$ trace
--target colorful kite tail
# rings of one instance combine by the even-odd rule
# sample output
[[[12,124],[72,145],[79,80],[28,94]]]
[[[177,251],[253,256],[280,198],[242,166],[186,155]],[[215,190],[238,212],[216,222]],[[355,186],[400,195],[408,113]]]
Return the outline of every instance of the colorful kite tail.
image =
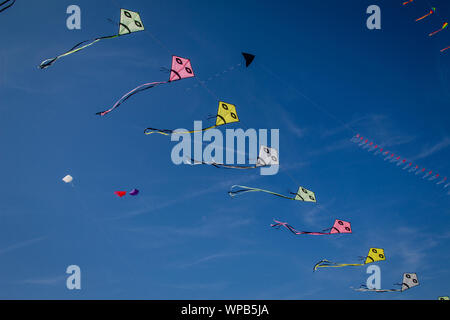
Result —
[[[447,28],[448,24],[447,21],[441,28],[441,29],[435,31],[429,34],[429,36],[432,36],[438,33],[439,32],[440,32],[446,28]]]
[[[249,187],[245,186],[235,185],[233,185],[228,193],[231,197],[233,197],[239,194],[241,194],[249,192],[264,192],[270,194],[287,199],[291,200],[295,200],[295,198],[288,197],[274,192],[262,189]],[[232,189],[234,188],[237,187],[242,188],[239,190],[233,191]]]
[[[14,4],[16,0],[12,0],[13,1],[12,2],[3,8],[0,9],[0,13],[4,11],[14,5]],[[2,5],[6,4],[11,1],[11,0],[5,0],[7,1],[2,1],[4,2],[0,3],[0,6],[4,6]]]
[[[145,134],[148,135],[155,133],[164,134],[162,135],[181,134],[188,134],[200,132],[203,132],[211,129],[217,127],[217,125],[215,125],[210,127],[201,129],[201,130],[181,131],[170,130],[166,129],[146,128],[144,131]]]
[[[440,52],[443,52],[449,49],[450,49],[450,46],[449,46],[445,48],[440,50]]]
[[[66,52],[60,55],[53,58],[47,59],[41,62],[42,63],[38,66],[40,69],[44,69],[49,67],[55,62],[59,59],[61,58],[69,55],[75,53],[88,47],[103,39],[109,39],[114,38],[120,36],[118,35],[112,35],[114,36],[109,36],[101,37],[91,40],[86,40],[81,42],[77,44],[72,48]],[[91,41],[90,43],[83,45],[83,44],[88,42]]]
[[[158,82],[146,83],[139,86],[128,92],[124,95],[109,109],[101,112],[97,112],[96,115],[104,116],[118,107],[124,102],[132,96],[138,93],[154,87],[158,85],[168,83],[167,81],[163,82]]]
[[[435,12],[435,8],[432,8],[429,13],[415,20],[415,22],[417,22],[429,16]]]

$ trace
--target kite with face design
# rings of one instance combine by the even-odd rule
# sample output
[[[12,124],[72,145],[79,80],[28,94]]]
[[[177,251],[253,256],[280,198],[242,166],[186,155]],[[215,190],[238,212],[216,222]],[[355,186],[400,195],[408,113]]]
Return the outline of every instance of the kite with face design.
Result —
[[[236,195],[245,193],[250,192],[262,192],[274,195],[283,198],[291,200],[301,201],[308,202],[316,202],[315,193],[301,186],[298,189],[297,193],[292,192],[288,192],[294,196],[294,197],[284,195],[270,191],[262,189],[244,186],[238,185],[233,185],[228,193],[232,197],[236,196]],[[236,191],[232,189],[236,187],[242,188]]]
[[[355,291],[368,292],[377,292],[381,293],[388,292],[403,292],[414,287],[419,285],[419,283],[418,278],[416,273],[404,273],[403,276],[402,283],[395,284],[401,286],[401,288],[397,289],[370,289],[365,285],[361,285],[359,289],[355,289]]]
[[[94,39],[88,40],[83,41],[77,44],[72,48],[68,51],[53,58],[47,59],[41,62],[39,66],[40,69],[44,69],[49,67],[59,59],[84,49],[100,41],[100,40],[117,38],[121,36],[131,34],[139,31],[143,31],[144,29],[143,23],[140,17],[139,13],[124,9],[121,9],[120,14],[120,20],[118,34],[107,36],[99,37]]]
[[[147,136],[154,133],[158,133],[164,135],[180,134],[184,134],[200,132],[206,131],[220,126],[236,122],[239,122],[239,118],[238,118],[236,110],[236,106],[225,102],[219,101],[219,104],[217,114],[210,118],[215,118],[217,122],[213,125],[199,130],[184,131],[180,131],[165,129],[147,128],[143,131]]]
[[[189,159],[195,164],[202,164],[211,165],[217,168],[241,169],[254,169],[267,166],[274,166],[279,165],[278,152],[275,148],[270,148],[266,146],[261,145],[258,157],[255,165],[251,165],[247,166],[243,165],[242,166],[234,165],[228,165],[220,163],[199,161],[194,159]]]
[[[158,85],[170,83],[181,79],[190,78],[195,76],[189,59],[184,58],[176,56],[172,56],[172,65],[170,71],[170,76],[168,81],[156,82],[146,83],[139,86],[128,92],[124,95],[109,109],[101,112],[97,112],[96,115],[104,116],[118,107],[124,102],[132,96],[138,93],[154,87]]]
[[[283,226],[296,235],[308,234],[309,235],[322,235],[343,234],[347,234],[352,233],[351,226],[350,222],[345,221],[337,219],[332,227],[321,232],[316,232],[298,231],[288,224],[287,223],[278,221],[274,219],[275,224],[271,224],[271,227],[278,228],[282,227]]]
[[[343,264],[331,262],[325,259],[317,262],[313,268],[314,272],[315,271],[319,268],[330,267],[335,267],[356,266],[362,266],[366,264],[374,262],[383,261],[386,259],[384,254],[384,250],[380,248],[370,248],[368,253],[366,257],[361,257],[361,260],[365,262],[363,263],[349,264]]]

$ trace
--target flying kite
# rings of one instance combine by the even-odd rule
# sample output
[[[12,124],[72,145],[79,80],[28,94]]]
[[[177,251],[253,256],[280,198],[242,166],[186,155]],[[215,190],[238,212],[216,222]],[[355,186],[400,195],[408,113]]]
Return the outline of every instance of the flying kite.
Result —
[[[385,259],[384,250],[379,248],[370,248],[369,251],[368,255],[365,257],[361,257],[361,260],[364,260],[364,263],[354,264],[340,264],[332,262],[329,261],[325,259],[320,261],[314,266],[313,270],[315,271],[319,268],[328,267],[335,267],[356,266],[362,266],[369,263],[380,261],[384,261]]]
[[[138,195],[139,191],[138,189],[132,189],[129,193],[129,195],[135,196]]]
[[[73,181],[73,177],[71,175],[67,175],[63,178],[62,179],[65,183],[69,183]]]
[[[113,192],[119,197],[122,197],[126,195],[127,193],[126,191],[117,191]],[[139,190],[137,189],[132,189],[128,194],[133,195],[131,196],[136,196],[139,192]]]
[[[435,13],[436,9],[433,7],[432,7],[429,13],[415,20],[415,22],[419,21],[429,16],[429,15],[433,15],[431,14]]]
[[[449,49],[450,49],[450,46],[449,46],[445,48],[440,50],[440,52],[443,52]]]
[[[16,0],[7,0],[0,3],[0,13],[4,11],[14,5],[14,4]],[[5,5],[7,6],[4,6]]]
[[[410,3],[414,1],[415,0],[409,0],[404,2],[403,1],[403,5],[409,4]]]
[[[210,163],[202,161],[191,159],[195,164],[202,164],[211,165],[217,168],[243,169],[253,169],[262,167],[275,165],[279,165],[278,151],[274,148],[270,148],[266,146],[261,145],[258,157],[255,165],[244,166],[232,165],[228,165],[220,163],[212,162]]]
[[[244,58],[246,63],[246,67],[250,67],[249,66],[253,61],[255,57],[255,55],[243,52],[242,53],[242,54]]]
[[[216,122],[215,125],[210,126],[206,128],[200,130],[184,131],[180,131],[165,129],[147,128],[143,131],[147,135],[154,133],[158,133],[164,135],[193,133],[206,131],[222,125],[228,124],[230,123],[239,122],[239,118],[238,118],[236,110],[236,106],[225,102],[219,101],[218,111],[216,115],[210,118],[216,118]]]
[[[429,36],[432,36],[441,31],[447,28],[448,27],[448,23],[446,21],[441,28],[429,34]]]
[[[298,231],[288,224],[287,223],[278,221],[274,219],[275,224],[271,224],[271,227],[278,228],[278,229],[282,226],[283,226],[296,235],[308,234],[309,235],[330,235],[335,234],[352,233],[351,227],[351,223],[346,221],[336,219],[334,224],[331,228],[323,230],[322,232],[316,232]],[[329,232],[324,232],[327,231]]]
[[[413,171],[415,175],[423,174],[422,179],[428,178],[427,181],[432,181],[436,180],[436,185],[442,184],[447,181],[447,177],[443,177],[438,173],[432,171],[414,164],[401,156],[397,156],[393,153],[389,151],[385,150],[377,144],[372,142],[368,143],[369,141],[368,139],[364,139],[360,134],[356,134],[350,141],[357,143],[359,147],[362,147],[362,149],[367,149],[368,153],[369,152],[377,151],[372,154],[377,155],[381,154],[384,158],[384,162],[390,159],[389,163],[396,163],[396,166],[403,166],[403,171],[408,169],[408,173],[413,173]],[[444,185],[444,190],[446,187]]]
[[[212,80],[220,77],[229,71],[238,70],[239,67],[242,66],[243,62],[240,62],[235,65],[229,67],[221,71],[217,72],[213,75],[204,80],[200,81],[191,87],[186,88],[186,92],[200,85],[205,85],[206,82],[212,81]],[[248,68],[253,61],[255,57],[255,55],[248,53],[241,52],[242,56],[244,57],[245,63],[246,68]]]
[[[403,292],[411,288],[419,285],[419,283],[418,278],[416,273],[404,273],[403,275],[403,279],[402,283],[396,284],[394,285],[398,285],[402,287],[398,289],[370,289],[365,285],[361,285],[360,289],[355,289],[356,291],[369,292],[377,292],[381,293],[390,292]]]
[[[107,36],[99,37],[94,39],[82,41],[76,45],[68,51],[53,58],[47,59],[42,62],[39,66],[40,70],[46,68],[50,66],[59,59],[84,49],[100,41],[100,40],[117,38],[117,37],[130,34],[136,32],[145,30],[144,29],[143,23],[140,17],[139,13],[124,9],[121,9],[120,15],[120,19],[119,28],[118,34]]]
[[[292,200],[308,202],[316,202],[316,198],[314,192],[308,190],[301,186],[298,189],[297,193],[290,192],[290,194],[294,195],[294,197],[292,197],[286,196],[281,194],[266,190],[257,188],[247,187],[248,186],[233,185],[228,193],[231,197],[233,197],[239,194],[245,193],[248,192],[263,192],[287,199]],[[236,191],[231,190],[235,187],[237,187],[242,188],[239,190],[234,190]]]
[[[169,83],[186,78],[194,77],[194,73],[189,59],[184,58],[177,56],[172,56],[172,65],[170,71],[170,76],[168,81],[146,83],[139,86],[127,93],[123,96],[108,110],[95,113],[98,115],[103,116],[107,114],[112,111],[132,96],[138,93],[143,91],[154,87],[158,85]]]

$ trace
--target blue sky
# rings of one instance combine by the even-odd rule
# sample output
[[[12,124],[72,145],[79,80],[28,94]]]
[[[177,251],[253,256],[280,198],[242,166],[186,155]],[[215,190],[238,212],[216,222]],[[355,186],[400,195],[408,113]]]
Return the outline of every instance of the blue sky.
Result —
[[[438,52],[450,44],[449,29],[429,38],[428,33],[439,28],[450,14],[450,5],[443,0],[417,1],[404,8],[401,1],[233,1],[133,1],[129,0],[65,1],[20,1],[0,15],[2,47],[0,53],[0,135],[2,150],[0,157],[0,299],[431,299],[450,294],[450,233],[449,196],[438,186],[414,176],[361,149],[349,141],[353,134],[343,123],[407,159],[449,176],[450,136],[450,55]],[[171,54],[190,58],[198,80],[223,73],[206,84],[216,97],[236,105],[242,126],[258,129],[280,128],[280,172],[274,176],[260,176],[258,171],[222,170],[207,166],[175,166],[169,156],[175,143],[163,136],[145,136],[143,128],[192,128],[194,120],[204,120],[218,108],[216,99],[191,78],[140,93],[103,119],[94,114],[107,108],[120,96],[141,83],[167,80],[160,67],[170,67]],[[405,272],[418,272],[420,286],[400,294],[377,294],[354,292],[351,288],[367,282],[366,267],[325,269],[312,273],[313,264],[324,258],[343,263],[353,263],[371,247],[384,247],[387,260],[378,264],[382,272],[381,287],[390,289]],[[147,31],[101,42],[83,51],[60,60],[46,70],[37,69],[40,62],[64,51],[83,40],[118,32],[107,19],[118,20],[120,6],[140,13]],[[319,204],[289,201],[256,192],[232,199],[226,194],[232,184],[243,184],[285,193],[302,185],[315,191]],[[336,218],[352,221],[353,235],[313,237],[299,236],[269,228],[273,218],[288,222],[299,230],[318,231],[330,227]],[[82,290],[67,291],[65,269],[72,264],[81,266]],[[367,30],[365,9],[373,3],[381,6],[382,30]],[[78,3],[82,13],[82,30],[66,29],[66,7]],[[241,51],[255,53],[256,59],[250,67],[222,73],[242,61]],[[114,191],[140,189],[139,197],[116,198]],[[436,15],[415,24],[414,20],[428,11],[432,4],[438,9]],[[60,181],[68,173],[74,177],[74,187]]]

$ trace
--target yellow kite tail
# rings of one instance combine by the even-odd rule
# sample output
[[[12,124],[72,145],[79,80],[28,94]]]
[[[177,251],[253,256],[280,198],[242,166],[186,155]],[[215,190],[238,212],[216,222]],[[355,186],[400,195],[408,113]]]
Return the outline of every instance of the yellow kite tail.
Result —
[[[280,197],[291,200],[295,200],[295,198],[288,197],[284,195],[267,190],[256,188],[249,187],[237,185],[233,185],[228,193],[232,198],[238,194],[240,194],[248,192],[263,192],[267,193]],[[242,189],[240,190],[232,191],[232,190],[234,187],[238,187]]]

